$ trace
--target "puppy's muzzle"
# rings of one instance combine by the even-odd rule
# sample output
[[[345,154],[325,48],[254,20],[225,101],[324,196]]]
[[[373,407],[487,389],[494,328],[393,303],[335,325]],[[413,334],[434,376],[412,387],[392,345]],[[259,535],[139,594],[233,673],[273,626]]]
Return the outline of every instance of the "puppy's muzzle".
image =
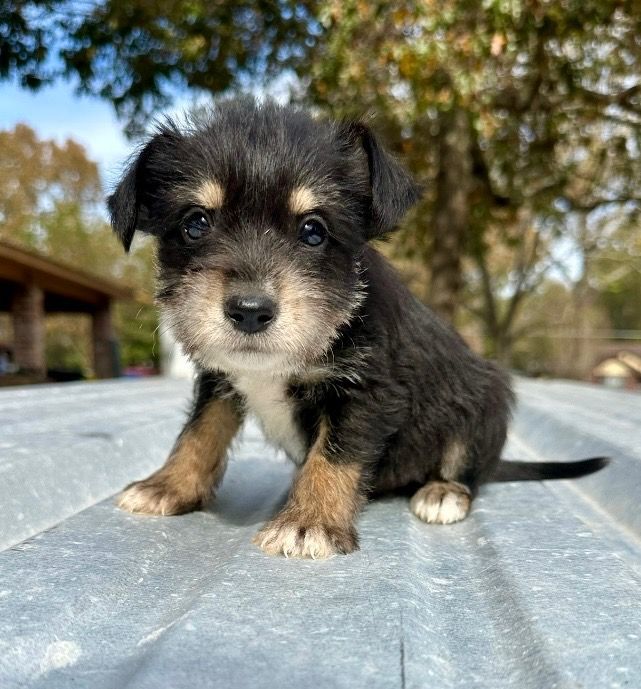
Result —
[[[276,305],[274,301],[265,295],[255,294],[254,295],[236,296],[229,297],[225,303],[225,315],[232,323],[235,329],[250,334],[256,333],[265,330],[274,319],[276,312]]]

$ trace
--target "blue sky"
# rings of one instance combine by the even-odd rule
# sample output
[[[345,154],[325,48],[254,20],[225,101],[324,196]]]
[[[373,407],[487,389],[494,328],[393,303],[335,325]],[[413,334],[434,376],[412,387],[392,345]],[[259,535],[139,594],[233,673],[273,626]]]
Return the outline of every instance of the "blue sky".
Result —
[[[135,144],[123,135],[123,126],[117,119],[111,104],[96,97],[80,96],[75,93],[73,84],[67,81],[59,81],[34,93],[11,83],[0,82],[0,130],[12,129],[17,123],[27,123],[43,138],[53,138],[61,142],[68,138],[72,138],[86,147],[89,157],[99,165],[105,191],[109,191],[117,181],[123,165]],[[291,73],[285,72],[266,89],[256,88],[250,92],[259,97],[268,95],[282,102],[286,101],[294,79]],[[168,114],[178,114],[195,103],[201,104],[208,101],[207,96],[185,93],[176,95],[174,103]]]
[[[72,85],[67,82],[60,82],[34,93],[20,88],[16,85],[4,82],[0,86],[0,129],[11,129],[18,123],[26,123],[38,133],[41,138],[53,138],[60,142],[71,137],[86,147],[89,157],[99,164],[104,186],[107,190],[113,185],[123,164],[132,148],[132,143],[128,142],[110,104],[97,98],[76,95]]]

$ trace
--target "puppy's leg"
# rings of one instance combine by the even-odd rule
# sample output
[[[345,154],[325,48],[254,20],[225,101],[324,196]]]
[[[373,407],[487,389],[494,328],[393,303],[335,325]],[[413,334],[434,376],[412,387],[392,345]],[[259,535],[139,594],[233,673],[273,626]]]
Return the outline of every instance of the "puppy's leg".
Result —
[[[348,462],[341,458],[329,458],[326,449],[326,427],[322,429],[295,481],[285,508],[255,536],[254,543],[271,555],[319,559],[331,557],[336,554],[347,554],[359,548],[354,522],[359,509],[364,501],[361,464]]]
[[[118,501],[120,507],[131,512],[159,515],[177,515],[197,509],[210,497],[213,490],[221,481],[225,471],[227,449],[238,429],[243,416],[233,399],[199,399],[189,420],[179,436],[165,465],[147,479],[130,484],[121,494]]]
[[[470,509],[472,498],[472,491],[462,476],[469,476],[468,465],[465,446],[460,441],[451,441],[446,448],[441,459],[440,472],[441,480],[434,480],[429,482],[416,492],[410,502],[410,507],[413,513],[420,519],[429,523],[449,524],[460,521],[466,517]]]

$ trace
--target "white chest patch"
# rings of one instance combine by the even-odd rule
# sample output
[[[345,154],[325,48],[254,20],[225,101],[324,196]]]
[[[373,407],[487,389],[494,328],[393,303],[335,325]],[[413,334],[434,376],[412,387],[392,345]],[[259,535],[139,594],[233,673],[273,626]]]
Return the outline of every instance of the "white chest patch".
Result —
[[[268,440],[279,448],[283,449],[291,460],[298,464],[302,464],[306,455],[306,443],[295,420],[293,404],[288,398],[286,392],[286,384],[284,380],[255,373],[233,377],[233,383],[238,392],[245,397],[247,411],[257,417]]]

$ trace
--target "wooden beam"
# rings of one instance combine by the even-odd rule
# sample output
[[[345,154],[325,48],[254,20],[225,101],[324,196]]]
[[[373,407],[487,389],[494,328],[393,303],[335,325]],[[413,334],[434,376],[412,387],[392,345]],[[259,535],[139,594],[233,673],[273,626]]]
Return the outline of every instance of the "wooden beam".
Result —
[[[46,292],[84,302],[94,307],[102,303],[107,299],[114,299],[130,300],[134,298],[133,290],[106,279],[90,275],[80,270],[70,267],[44,256],[2,240],[0,244],[0,279],[22,284],[35,284]]]

